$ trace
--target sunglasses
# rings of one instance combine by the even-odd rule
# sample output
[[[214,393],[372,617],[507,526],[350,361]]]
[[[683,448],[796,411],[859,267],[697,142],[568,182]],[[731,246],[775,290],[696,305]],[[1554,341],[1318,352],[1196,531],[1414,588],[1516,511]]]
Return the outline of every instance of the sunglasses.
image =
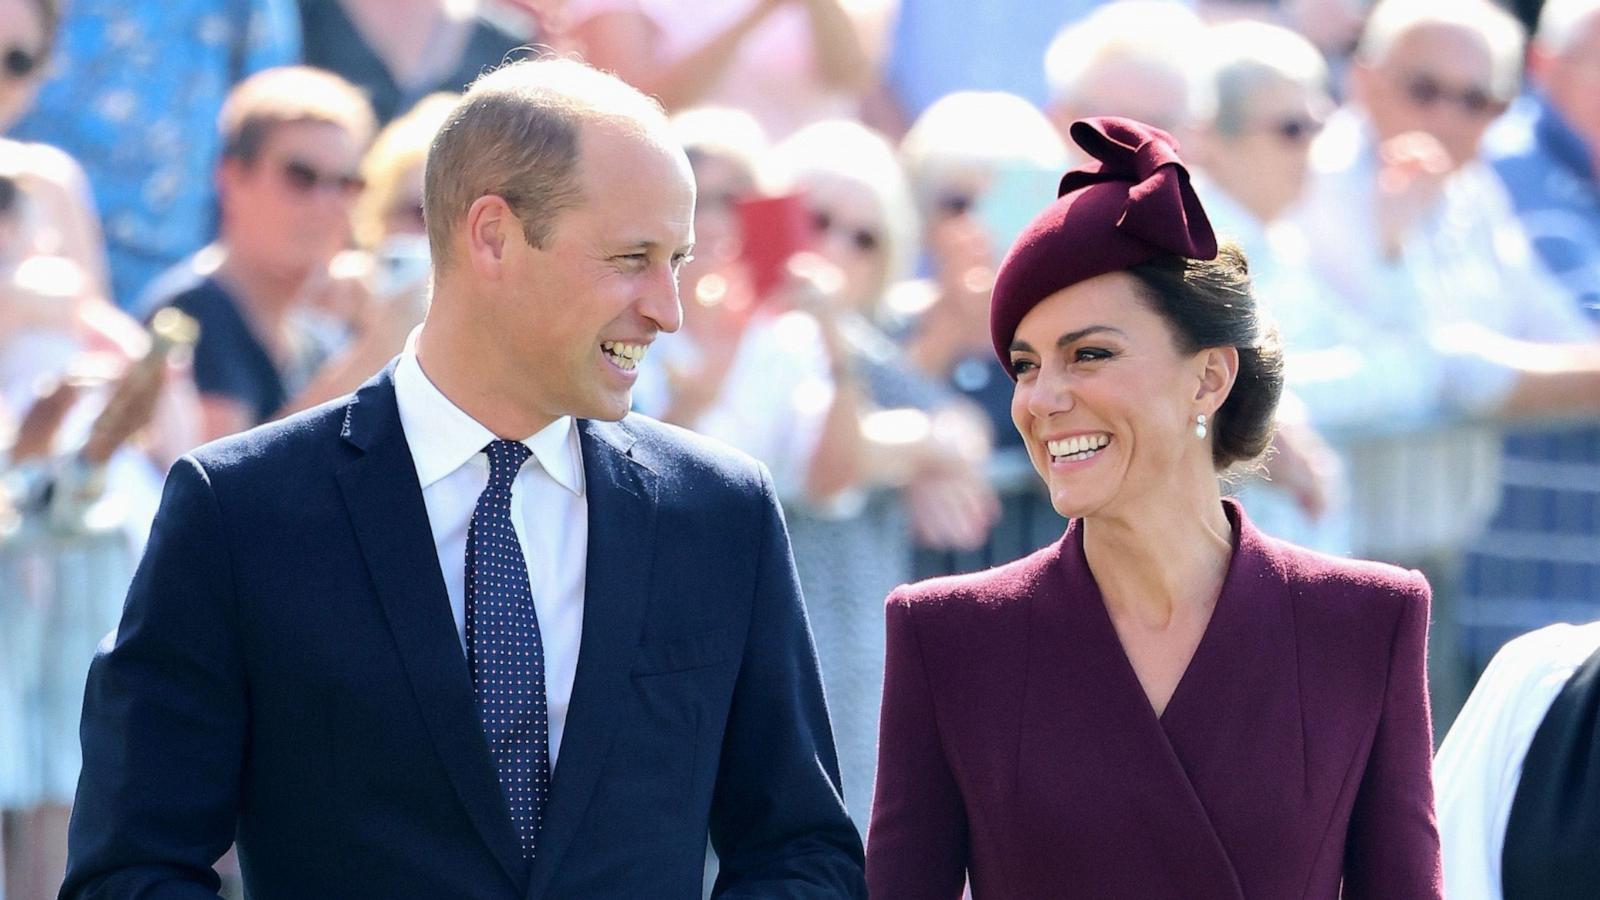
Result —
[[[972,210],[976,202],[975,198],[971,194],[957,193],[949,193],[939,196],[935,202],[935,208],[940,214],[953,218],[961,216]]]
[[[1442,103],[1452,103],[1462,112],[1474,117],[1483,117],[1497,115],[1505,109],[1507,103],[1496,98],[1487,90],[1478,86],[1454,91],[1428,75],[1413,75],[1405,80],[1403,87],[1408,99],[1418,107],[1431,108]]]
[[[290,159],[283,163],[280,170],[285,182],[297,193],[304,195],[311,195],[320,188],[328,188],[347,195],[359,193],[365,188],[366,182],[361,176],[353,174],[331,174],[321,172],[310,164],[298,159]]]
[[[1260,130],[1272,134],[1286,143],[1296,144],[1307,143],[1319,135],[1326,124],[1322,120],[1308,116],[1286,116],[1263,125]]]
[[[22,48],[14,46],[6,50],[3,57],[3,68],[5,73],[9,78],[18,80],[28,77],[40,66],[41,57]]]
[[[813,211],[811,217],[814,230],[818,235],[824,235],[839,230],[844,231],[854,249],[864,254],[874,253],[880,248],[882,240],[878,232],[869,228],[849,228],[842,223],[836,221],[831,214],[825,211]]]

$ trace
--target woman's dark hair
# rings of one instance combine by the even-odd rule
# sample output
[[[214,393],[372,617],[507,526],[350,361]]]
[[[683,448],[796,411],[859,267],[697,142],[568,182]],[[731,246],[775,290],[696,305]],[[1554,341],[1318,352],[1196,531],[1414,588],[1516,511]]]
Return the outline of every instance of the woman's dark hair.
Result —
[[[1252,291],[1246,257],[1237,244],[1223,241],[1214,260],[1197,260],[1171,254],[1129,268],[1153,307],[1170,325],[1179,351],[1191,354],[1212,347],[1235,347],[1239,354],[1239,369],[1232,390],[1211,421],[1214,466],[1219,472],[1236,464],[1253,462],[1267,449],[1273,437],[1276,408],[1283,388],[1283,350],[1276,328],[1262,318]]]

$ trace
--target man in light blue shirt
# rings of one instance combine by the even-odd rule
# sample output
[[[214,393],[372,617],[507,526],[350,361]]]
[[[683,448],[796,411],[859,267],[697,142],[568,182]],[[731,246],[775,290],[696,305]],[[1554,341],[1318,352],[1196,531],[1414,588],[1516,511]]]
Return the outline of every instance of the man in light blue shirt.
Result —
[[[1600,612],[1600,463],[1600,428],[1590,425],[1516,431],[1507,437],[1500,510],[1467,558],[1464,612],[1471,653],[1481,663],[1509,636],[1558,621],[1586,621]],[[1600,183],[1596,177],[1594,148],[1600,145],[1600,117],[1592,102],[1600,82],[1600,0],[1549,0],[1530,48],[1529,89],[1485,138],[1485,156],[1504,183],[1517,216],[1545,267],[1561,281],[1590,321],[1600,325]]]

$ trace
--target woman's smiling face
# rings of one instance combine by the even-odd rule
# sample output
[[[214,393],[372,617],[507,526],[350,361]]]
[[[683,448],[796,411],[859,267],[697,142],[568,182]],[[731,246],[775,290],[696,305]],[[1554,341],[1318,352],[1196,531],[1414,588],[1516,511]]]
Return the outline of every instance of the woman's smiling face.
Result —
[[[1069,286],[1035,305],[1019,324],[1009,353],[1017,378],[1011,414],[1035,467],[1047,485],[1054,508],[1067,518],[1117,511],[1130,501],[1171,485],[1174,474],[1200,462],[1210,467],[1210,443],[1195,438],[1195,415],[1209,407],[1204,398],[1205,352],[1187,353],[1179,349],[1172,328],[1142,295],[1138,280],[1124,272],[1112,272]]]

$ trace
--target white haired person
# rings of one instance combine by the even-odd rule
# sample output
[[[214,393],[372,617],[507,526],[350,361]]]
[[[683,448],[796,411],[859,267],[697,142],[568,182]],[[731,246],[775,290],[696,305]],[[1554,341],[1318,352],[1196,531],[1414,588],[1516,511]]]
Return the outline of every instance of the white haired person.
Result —
[[[1068,157],[1064,142],[1046,115],[1023,97],[998,91],[959,91],[940,98],[916,119],[900,145],[900,152],[922,220],[928,276],[895,284],[886,299],[895,332],[902,334],[908,359],[924,373],[969,399],[986,414],[995,435],[998,466],[1018,477],[996,482],[1002,497],[1002,517],[982,555],[970,558],[931,551],[918,553],[918,574],[937,574],[955,567],[987,566],[994,561],[1038,546],[1054,537],[1052,516],[1045,514],[1045,499],[1027,469],[1022,443],[1010,421],[1011,381],[994,357],[988,338],[989,298],[1000,256],[1037,209],[1037,201],[1058,179]]]
[[[1198,75],[1205,32],[1200,19],[1187,5],[1173,0],[1127,0],[1104,4],[1080,20],[1064,27],[1052,42],[1043,61],[1051,97],[1045,109],[1065,139],[1068,127],[1079,118],[1109,115],[1130,117],[1162,129],[1182,139],[1188,126],[1207,106],[1204,82]],[[1085,161],[1069,143],[1075,162]]]
[[[1478,156],[1482,135],[1516,92],[1521,55],[1521,25],[1487,0],[1442,4],[1405,0],[1386,0],[1376,7],[1361,40],[1352,82],[1353,104],[1335,115],[1313,149],[1314,178],[1308,201],[1297,214],[1306,230],[1314,269],[1374,331],[1411,335],[1419,351],[1413,378],[1436,378],[1443,402],[1418,421],[1396,420],[1348,445],[1355,553],[1421,567],[1435,586],[1432,680],[1436,725],[1445,728],[1465,697],[1469,674],[1459,631],[1463,550],[1483,532],[1501,499],[1501,429],[1487,419],[1515,416],[1594,414],[1600,404],[1600,356],[1593,327],[1535,257],[1511,210],[1504,188]]]
[[[926,545],[972,548],[983,544],[998,514],[998,504],[983,474],[991,439],[981,413],[914,367],[877,322],[888,286],[908,275],[919,243],[915,208],[892,147],[883,137],[858,124],[841,120],[811,125],[774,147],[762,172],[770,184],[798,191],[805,199],[813,231],[813,251],[839,272],[842,282],[827,300],[813,305],[830,363],[835,393],[803,500],[787,507],[795,556],[825,676],[852,818],[866,823],[875,764],[884,636],[880,593],[910,579],[913,532]]]

